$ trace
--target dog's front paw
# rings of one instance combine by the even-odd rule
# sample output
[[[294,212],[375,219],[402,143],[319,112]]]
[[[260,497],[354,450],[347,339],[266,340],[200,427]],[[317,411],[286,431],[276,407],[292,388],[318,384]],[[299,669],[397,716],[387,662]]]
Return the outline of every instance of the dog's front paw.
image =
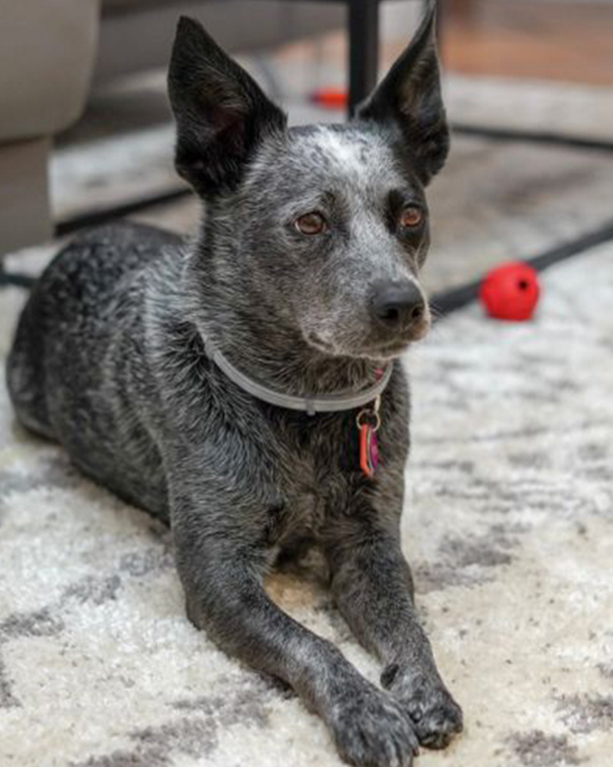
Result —
[[[437,674],[430,677],[401,668],[398,664],[391,664],[382,673],[381,682],[401,704],[411,718],[420,744],[432,748],[440,749],[447,746],[455,734],[460,733],[463,728],[463,719],[462,710],[450,694]]]
[[[366,686],[359,689],[350,689],[334,706],[328,722],[334,736],[338,750],[342,758],[351,764],[361,767],[412,767],[413,757],[418,751],[419,744],[410,720],[399,704],[393,698],[371,686]]]

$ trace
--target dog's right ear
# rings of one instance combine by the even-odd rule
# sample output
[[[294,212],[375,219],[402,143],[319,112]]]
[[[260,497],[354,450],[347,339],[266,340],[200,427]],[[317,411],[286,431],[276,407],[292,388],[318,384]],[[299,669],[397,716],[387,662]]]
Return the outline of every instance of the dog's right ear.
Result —
[[[245,164],[259,141],[268,133],[285,131],[286,115],[269,100],[249,74],[224,52],[197,21],[181,16],[178,26],[169,69],[168,80],[169,97],[177,125],[175,163],[178,173],[191,184],[198,193],[204,197],[235,186],[240,179]]]

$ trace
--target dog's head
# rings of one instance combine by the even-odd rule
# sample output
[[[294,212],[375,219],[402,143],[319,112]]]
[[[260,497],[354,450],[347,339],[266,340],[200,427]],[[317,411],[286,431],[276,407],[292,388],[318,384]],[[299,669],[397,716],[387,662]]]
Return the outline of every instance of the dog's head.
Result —
[[[169,93],[177,124],[176,167],[206,202],[205,231],[200,252],[202,285],[216,285],[216,312],[225,315],[223,302],[242,317],[297,333],[310,346],[328,355],[384,359],[399,355],[410,341],[423,337],[430,324],[429,306],[417,279],[429,246],[429,223],[424,188],[443,165],[448,152],[449,136],[441,95],[434,29],[434,13],[430,10],[408,47],[351,122],[342,125],[287,128],[285,114],[267,98],[251,77],[218,47],[198,23],[184,18],[179,23],[169,74]]]

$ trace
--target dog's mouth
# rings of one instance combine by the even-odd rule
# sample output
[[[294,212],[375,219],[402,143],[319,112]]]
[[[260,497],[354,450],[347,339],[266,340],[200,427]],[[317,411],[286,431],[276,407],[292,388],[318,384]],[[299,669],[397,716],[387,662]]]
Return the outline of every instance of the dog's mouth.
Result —
[[[396,341],[370,347],[363,347],[360,351],[360,356],[380,360],[390,360],[399,357],[405,352],[412,342],[412,340],[407,340],[403,341]]]
[[[429,332],[430,322],[424,322],[403,336],[386,341],[347,345],[340,343],[334,343],[324,339],[313,330],[305,336],[308,344],[319,351],[335,357],[348,357],[377,360],[390,360],[401,356],[408,348],[412,344],[420,340]]]
[[[356,356],[379,360],[390,360],[401,356],[409,347],[413,343],[421,339],[425,332],[418,337],[413,337],[370,346],[365,346],[361,348]]]

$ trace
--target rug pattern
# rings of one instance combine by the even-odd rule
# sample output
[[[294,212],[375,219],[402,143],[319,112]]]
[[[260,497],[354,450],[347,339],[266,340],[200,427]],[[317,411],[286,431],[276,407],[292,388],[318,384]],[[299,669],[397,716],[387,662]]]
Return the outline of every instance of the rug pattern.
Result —
[[[465,709],[466,733],[444,753],[424,752],[417,762],[422,767],[556,767],[561,764],[607,767],[613,747],[613,449],[613,249],[604,246],[544,274],[544,297],[536,321],[522,326],[487,321],[475,305],[438,324],[429,340],[411,352],[406,361],[414,391],[414,450],[407,472],[409,490],[403,525],[403,546],[415,570],[419,607],[445,677]],[[0,764],[22,767],[207,767],[341,765],[324,726],[291,695],[225,656],[186,620],[168,531],[78,475],[58,447],[35,440],[15,425],[3,383],[0,396]],[[273,578],[267,586],[274,599],[304,624],[331,640],[374,682],[381,669],[356,643],[326,594],[313,583],[288,576]],[[14,289],[0,291],[0,357],[4,357],[23,292]]]

